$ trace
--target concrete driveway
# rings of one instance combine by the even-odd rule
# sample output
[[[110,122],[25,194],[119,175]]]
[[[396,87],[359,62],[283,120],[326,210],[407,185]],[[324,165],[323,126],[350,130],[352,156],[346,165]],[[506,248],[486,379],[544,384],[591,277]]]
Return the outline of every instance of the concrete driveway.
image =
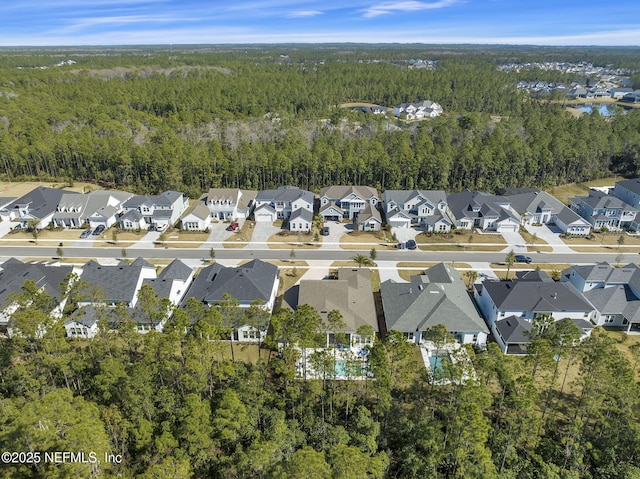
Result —
[[[505,252],[512,250],[517,254],[523,253],[527,253],[527,246],[526,242],[519,232],[502,232],[501,234],[509,246],[505,248]]]
[[[397,262],[393,261],[376,261],[378,268],[381,283],[388,280],[392,280],[397,283],[407,283],[399,274],[397,268]]]
[[[547,225],[536,226],[526,225],[525,228],[531,234],[536,234],[538,238],[545,241],[553,248],[553,252],[562,253],[569,253],[573,252],[570,247],[565,244],[560,238],[559,235],[561,231],[555,227],[551,227]]]
[[[215,223],[211,223],[210,227],[210,233],[207,242],[222,242],[235,234],[233,231],[227,231],[226,228],[229,227],[230,223],[219,222]],[[244,220],[237,220],[241,229]]]
[[[322,242],[321,249],[337,250],[341,249],[339,245],[341,237],[345,234],[353,230],[353,225],[350,223],[344,223],[329,221],[331,222],[325,222],[325,226],[329,227],[329,235],[326,236],[322,236]]]
[[[405,242],[409,240],[413,240],[418,234],[422,232],[422,231],[413,227],[405,228],[401,228],[393,227],[391,231],[396,237],[399,242]]]
[[[254,226],[253,231],[252,239],[250,244],[250,248],[255,249],[269,249],[267,242],[270,236],[274,235],[281,231],[281,227],[275,226],[271,223],[267,221],[257,221]]]
[[[11,229],[15,226],[19,224],[18,222],[5,221],[1,221],[3,222],[0,222],[0,238],[3,237],[8,234]]]

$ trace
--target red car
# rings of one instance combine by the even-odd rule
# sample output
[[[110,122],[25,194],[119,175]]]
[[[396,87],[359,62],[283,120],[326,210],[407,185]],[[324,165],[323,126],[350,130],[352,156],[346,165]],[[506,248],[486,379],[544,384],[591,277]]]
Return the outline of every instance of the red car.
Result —
[[[233,222],[227,227],[227,231],[235,231],[239,228],[239,224],[237,222]]]

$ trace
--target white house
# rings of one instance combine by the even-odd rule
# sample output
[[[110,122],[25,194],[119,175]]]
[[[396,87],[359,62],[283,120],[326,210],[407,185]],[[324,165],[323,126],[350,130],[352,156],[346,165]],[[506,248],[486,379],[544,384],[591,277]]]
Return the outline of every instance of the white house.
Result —
[[[440,190],[386,190],[382,196],[383,207],[389,224],[396,227],[403,227],[408,226],[405,218],[409,217],[412,224],[424,227],[426,231],[446,233],[450,231],[453,221],[447,213],[448,208],[446,192]]]
[[[343,211],[343,218],[352,220],[364,209],[366,205],[377,206],[379,200],[379,196],[376,189],[368,186],[332,186],[321,189],[320,194],[320,209],[330,216],[336,214],[330,210],[324,210],[322,209],[332,203]]]
[[[133,224],[133,221],[128,222],[123,220],[128,212],[133,211],[137,211],[143,216],[145,225],[152,225],[156,227],[162,227],[173,226],[183,214],[188,206],[188,198],[184,197],[182,193],[168,190],[158,195],[142,196],[135,196],[126,201],[123,206],[125,214],[120,220],[122,228],[127,229],[127,224]]]
[[[39,186],[28,193],[10,203],[0,210],[0,217],[4,221],[19,221],[22,228],[28,227],[30,222],[37,222],[36,227],[38,230],[44,228],[50,224],[57,207],[63,195],[79,195],[78,193],[70,192],[55,188],[50,188]]]
[[[297,232],[309,232],[311,229],[313,221],[313,212],[304,208],[300,208],[293,211],[289,218],[289,230]]]
[[[394,107],[393,112],[394,116],[399,117],[402,115],[406,115],[406,120],[421,120],[427,118],[435,118],[443,113],[443,109],[439,104],[429,100],[416,103],[403,103]]]
[[[313,212],[314,195],[310,192],[293,186],[282,186],[274,190],[264,190],[257,193],[255,200],[255,208],[254,217],[256,221],[276,221],[271,219],[273,215],[272,211],[275,212],[275,217],[278,219],[288,220],[291,214],[298,209],[304,209]]]
[[[59,201],[52,219],[55,226],[69,228],[80,228],[88,224],[92,228],[102,225],[107,229],[117,222],[119,214],[122,212],[124,203],[133,196],[131,193],[116,191],[104,190],[97,190],[86,194],[64,194]]]
[[[213,219],[232,221],[236,219],[244,219],[248,218],[253,207],[257,192],[248,190],[243,190],[236,188],[210,188],[205,198],[206,204]]]
[[[181,220],[183,230],[190,231],[205,231],[211,224],[211,213],[209,208],[203,201],[198,201],[194,206],[185,213]]]
[[[447,195],[448,208],[447,213],[455,222],[457,228],[466,229],[481,228],[479,229],[501,232],[518,232],[522,221],[520,215],[511,207],[509,199],[505,197],[492,195],[486,192],[467,190],[457,193]]]

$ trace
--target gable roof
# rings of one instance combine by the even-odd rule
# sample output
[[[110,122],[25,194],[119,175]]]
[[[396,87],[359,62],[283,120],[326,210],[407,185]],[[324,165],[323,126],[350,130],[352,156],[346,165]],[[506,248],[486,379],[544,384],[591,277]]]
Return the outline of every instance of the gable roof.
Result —
[[[619,186],[628,190],[633,193],[640,195],[640,178],[635,178],[633,179],[629,179],[616,182],[616,186]]]
[[[532,325],[529,321],[517,316],[512,315],[508,317],[495,322],[495,327],[506,344],[507,343],[530,343],[530,338],[529,334],[532,329]]]
[[[597,288],[583,293],[586,298],[591,302],[600,314],[621,314],[630,321],[635,322],[640,322],[640,299],[635,296],[628,285],[618,285],[618,286],[603,288]]]
[[[337,280],[304,280],[300,281],[298,304],[308,304],[317,310],[322,319],[326,322],[328,314],[331,310],[339,310],[345,325],[344,331],[356,331],[360,326],[371,325],[377,333],[379,331],[370,276],[372,272],[366,268],[359,269],[339,268]]]
[[[5,208],[8,212],[20,206],[25,205],[29,205],[29,214],[35,218],[42,219],[49,215],[55,211],[63,195],[79,195],[79,193],[67,191],[55,188],[50,188],[39,186],[28,193],[8,204]]]
[[[497,217],[500,222],[509,219],[520,223],[520,216],[507,206],[509,202],[508,198],[499,196],[495,196],[486,192],[466,190],[460,192],[447,195],[447,199],[448,205],[456,220],[463,218]],[[478,208],[478,212],[473,210]]]
[[[618,284],[629,283],[634,276],[640,276],[640,268],[636,265],[632,263],[621,268],[617,268],[606,262],[602,262],[592,265],[575,265],[563,271],[563,276],[568,276],[574,273],[582,278],[586,282],[597,283]]]
[[[330,210],[334,210],[335,212],[336,213],[340,215],[344,215],[344,210],[338,206],[333,202],[330,202],[320,208],[319,213],[323,214]]]
[[[6,307],[8,297],[13,293],[21,293],[23,284],[27,280],[33,280],[39,288],[43,288],[52,298],[59,298],[62,293],[60,286],[70,272],[74,271],[72,266],[56,266],[46,265],[42,263],[26,263],[14,258],[10,258],[0,265],[0,306]]]
[[[381,293],[385,319],[389,330],[394,329],[403,332],[423,331],[427,328],[440,324],[444,325],[450,331],[479,332],[488,333],[488,328],[480,316],[465,287],[458,273],[443,262],[427,270],[424,275],[413,276],[410,283],[396,283],[391,280],[385,281],[381,286]]]
[[[255,196],[256,201],[267,202],[273,201],[278,202],[292,202],[298,199],[302,199],[308,203],[313,205],[314,197],[313,193],[294,186],[281,186],[276,189],[263,190],[257,193],[256,198]]]
[[[360,224],[365,223],[371,220],[374,220],[380,223],[382,223],[381,215],[380,214],[376,207],[371,205],[372,204],[367,203],[363,209],[359,213],[356,221]]]
[[[359,185],[335,185],[320,189],[320,197],[326,197],[333,200],[340,200],[352,194],[354,194],[365,200],[372,198],[378,198],[378,193],[376,189],[372,187]]]
[[[570,200],[575,204],[583,203],[594,209],[613,208],[618,209],[618,208],[624,211],[637,211],[633,207],[616,197],[597,190],[590,190],[588,196],[581,196],[570,198]]]
[[[481,286],[482,294],[488,294],[498,309],[506,311],[528,311],[546,313],[569,311],[573,312],[578,311],[590,312],[594,310],[593,306],[579,293],[571,283],[567,282],[524,281],[515,280],[513,281],[484,281]]]
[[[155,206],[165,206],[169,207],[182,197],[182,193],[172,190],[168,190],[158,195],[151,195],[133,196],[126,201],[123,206],[128,209],[133,208],[139,208],[144,205]]]
[[[155,267],[142,258],[138,258],[130,264],[122,262],[117,265],[101,265],[95,261],[91,260],[82,267],[81,279],[86,282],[88,286],[84,291],[86,293],[90,292],[93,287],[97,286],[101,288],[104,295],[103,300],[107,303],[131,303],[137,293],[137,285],[143,268],[155,270]]]
[[[190,210],[183,215],[183,218],[188,217],[186,216],[192,215],[199,219],[203,220],[210,216],[211,213],[207,205],[200,201],[198,201]]]
[[[289,221],[290,222],[300,219],[309,223],[312,223],[313,219],[313,212],[304,208],[299,208],[294,210],[290,216]]]
[[[386,202],[393,202],[400,206],[412,199],[419,196],[427,200],[435,206],[442,201],[447,202],[447,196],[444,190],[386,190],[383,195]]]
[[[238,267],[226,267],[216,263],[203,269],[194,281],[184,298],[182,304],[184,305],[188,299],[192,297],[207,304],[220,302],[224,300],[223,296],[226,293],[241,302],[251,302],[258,299],[269,302],[273,288],[278,279],[278,267],[257,259]]]

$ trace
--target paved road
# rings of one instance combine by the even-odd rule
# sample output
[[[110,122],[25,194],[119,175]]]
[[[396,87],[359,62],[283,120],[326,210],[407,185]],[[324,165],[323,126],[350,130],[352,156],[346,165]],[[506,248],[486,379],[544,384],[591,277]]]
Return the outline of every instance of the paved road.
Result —
[[[506,254],[499,252],[463,252],[459,251],[441,252],[431,252],[400,250],[379,250],[377,260],[382,261],[435,261],[477,263],[499,263],[504,261]],[[640,261],[637,248],[629,249],[619,258],[617,250],[610,253],[530,253],[533,260],[532,268],[537,263],[586,264],[604,261],[615,262],[619,259],[621,263],[636,262]],[[171,259],[175,258],[194,259],[209,258],[205,251],[200,249],[139,247],[133,246],[127,249],[128,258],[140,256],[151,259]],[[255,258],[289,260],[289,250],[275,249],[271,250],[247,249],[232,249],[216,248],[216,259],[239,260]],[[0,246],[0,258],[15,257],[37,257],[45,259],[56,256],[56,246],[34,246]],[[95,248],[70,246],[63,249],[66,258],[115,258],[121,256],[122,248],[118,247]],[[350,259],[360,251],[353,250],[312,250],[298,249],[296,253],[296,260],[320,260],[329,261]]]

